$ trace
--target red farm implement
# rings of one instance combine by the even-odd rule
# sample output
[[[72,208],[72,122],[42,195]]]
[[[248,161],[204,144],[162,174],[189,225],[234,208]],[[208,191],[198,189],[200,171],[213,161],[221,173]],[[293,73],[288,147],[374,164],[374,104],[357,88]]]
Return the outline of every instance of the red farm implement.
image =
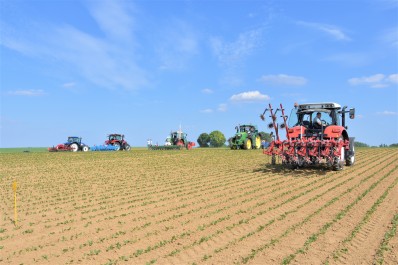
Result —
[[[311,103],[307,104],[296,104],[289,117],[285,113],[282,104],[275,111],[270,104],[260,116],[265,122],[265,115],[268,111],[271,121],[268,126],[272,131],[273,140],[268,148],[263,150],[263,153],[271,156],[271,163],[276,165],[276,158],[280,157],[283,165],[293,168],[317,164],[324,162],[334,170],[342,170],[345,165],[350,166],[354,164],[355,160],[354,137],[349,137],[345,123],[345,114],[349,113],[350,118],[353,119],[355,115],[355,109],[346,110],[346,106],[342,108],[338,103]],[[286,140],[281,140],[279,134],[279,129],[285,130],[286,134]],[[280,111],[282,121],[279,125],[277,116]]]

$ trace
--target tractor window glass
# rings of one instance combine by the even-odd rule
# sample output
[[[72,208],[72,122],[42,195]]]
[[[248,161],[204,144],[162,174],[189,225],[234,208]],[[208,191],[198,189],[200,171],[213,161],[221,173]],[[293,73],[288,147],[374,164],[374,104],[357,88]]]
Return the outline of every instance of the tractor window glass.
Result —
[[[321,112],[321,119],[325,126],[326,124],[326,126],[329,125],[333,124],[332,113]]]
[[[292,109],[289,117],[288,124],[289,127],[293,127],[297,125],[298,124],[297,109],[295,108],[293,109]]]

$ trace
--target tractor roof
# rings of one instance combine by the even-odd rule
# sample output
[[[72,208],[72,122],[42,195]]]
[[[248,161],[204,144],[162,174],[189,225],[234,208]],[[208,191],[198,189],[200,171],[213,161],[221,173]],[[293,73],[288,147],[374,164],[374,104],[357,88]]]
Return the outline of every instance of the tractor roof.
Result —
[[[330,102],[324,102],[322,103],[313,103],[299,104],[298,107],[299,110],[310,109],[341,109],[341,105],[340,105],[336,103]]]
[[[247,124],[241,124],[238,126],[243,127],[257,127],[257,125]]]
[[[113,136],[111,135],[116,136],[125,136],[122,134],[108,134],[108,136]]]

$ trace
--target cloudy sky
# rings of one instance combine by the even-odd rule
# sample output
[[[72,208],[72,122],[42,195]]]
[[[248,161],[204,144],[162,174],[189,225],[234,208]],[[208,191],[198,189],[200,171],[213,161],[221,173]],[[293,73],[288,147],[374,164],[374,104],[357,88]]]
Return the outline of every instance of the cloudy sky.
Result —
[[[289,114],[294,102],[334,102],[356,108],[357,118],[348,121],[349,135],[371,145],[398,143],[398,0],[262,1],[61,1],[22,1],[0,0],[0,75],[1,99],[0,128],[1,132],[0,147],[51,146],[64,141],[68,135],[81,136],[88,145],[102,144],[107,134],[113,132],[124,133],[132,146],[144,146],[148,137],[162,145],[168,133],[181,125],[191,141],[196,141],[200,133],[221,130],[227,138],[233,135],[236,124],[249,123],[258,125],[261,130],[269,132],[266,125],[259,117],[268,103],[276,105],[282,103]]]

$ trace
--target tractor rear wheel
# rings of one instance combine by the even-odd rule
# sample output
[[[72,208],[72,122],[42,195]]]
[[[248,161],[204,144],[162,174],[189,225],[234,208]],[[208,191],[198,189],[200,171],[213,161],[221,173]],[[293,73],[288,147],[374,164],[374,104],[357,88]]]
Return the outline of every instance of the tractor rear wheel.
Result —
[[[74,143],[73,142],[70,146],[70,147],[73,152],[77,152],[79,149],[78,144]]]
[[[246,139],[244,142],[244,149],[249,150],[247,149],[252,149],[252,141],[250,139]]]
[[[333,170],[338,171],[342,170],[344,168],[345,158],[345,148],[346,147],[342,146],[340,148],[340,156],[336,157],[334,157],[333,163],[332,168],[333,166]],[[341,137],[340,137],[337,142],[339,146],[339,144],[345,140]]]
[[[256,136],[255,140],[255,144],[254,148],[257,149],[259,149],[261,145],[261,137],[260,136]]]
[[[119,151],[120,149],[120,143],[116,142],[112,145],[114,145],[116,151]]]

